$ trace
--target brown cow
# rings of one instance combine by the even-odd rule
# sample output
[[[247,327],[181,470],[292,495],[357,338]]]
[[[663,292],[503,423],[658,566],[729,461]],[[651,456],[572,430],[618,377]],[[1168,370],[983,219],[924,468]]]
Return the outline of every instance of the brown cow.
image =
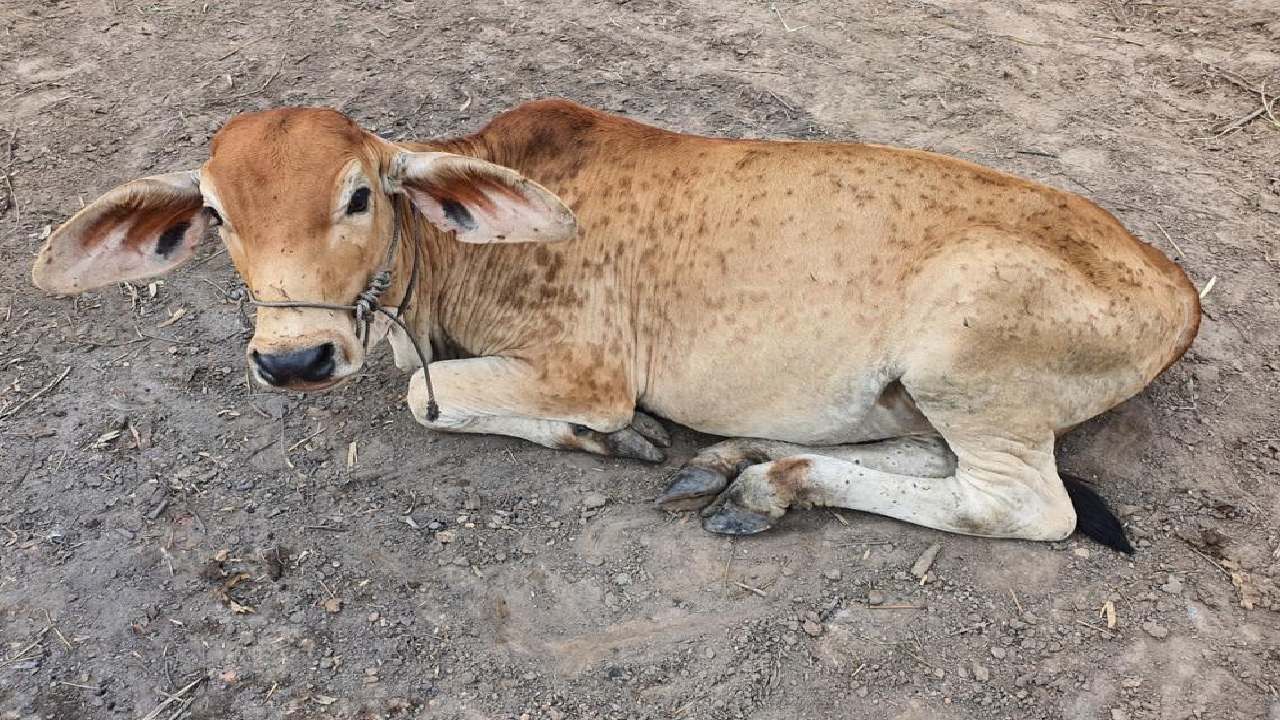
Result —
[[[69,293],[164,272],[189,259],[213,223],[239,272],[258,300],[350,305],[389,258],[391,275],[382,299],[423,344],[440,402],[440,417],[429,418],[422,369],[410,382],[409,403],[420,422],[437,430],[513,435],[551,447],[659,460],[666,433],[638,408],[708,433],[735,437],[694,457],[657,502],[668,509],[704,507],[704,526],[716,532],[749,533],[767,528],[791,506],[822,505],[857,509],[969,535],[1060,540],[1079,527],[1116,548],[1129,549],[1118,523],[1093,492],[1056,471],[1055,436],[1137,393],[1184,352],[1197,333],[1198,295],[1179,267],[1126,231],[1108,212],[1075,195],[937,154],[862,144],[717,139],[677,134],[558,100],[522,104],[467,138],[396,144],[380,139],[336,111],[288,108],[235,117],[218,133],[202,169],[134,181],[100,197],[52,235],[35,264],[34,282],[50,292]],[[361,369],[368,341],[347,310],[262,306],[248,356],[256,378],[266,384],[302,391],[330,388]],[[407,334],[383,321],[373,336],[389,335],[398,366],[412,371],[420,364]]]

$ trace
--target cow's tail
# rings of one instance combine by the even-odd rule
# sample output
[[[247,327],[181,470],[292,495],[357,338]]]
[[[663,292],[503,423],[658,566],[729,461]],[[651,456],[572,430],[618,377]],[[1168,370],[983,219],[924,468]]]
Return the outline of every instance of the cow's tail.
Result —
[[[1065,475],[1060,475],[1077,516],[1077,530],[1105,546],[1127,554],[1133,554],[1134,550],[1127,538],[1119,520],[1106,503],[1095,491],[1078,478]]]

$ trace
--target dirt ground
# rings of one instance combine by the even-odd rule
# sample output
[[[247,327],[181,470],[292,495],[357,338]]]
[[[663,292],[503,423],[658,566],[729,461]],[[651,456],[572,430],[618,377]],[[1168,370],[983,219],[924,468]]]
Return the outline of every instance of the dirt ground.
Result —
[[[223,0],[0,2],[0,223],[0,718],[1104,718],[1280,718],[1280,242],[1280,123],[1261,113],[1260,82],[1280,94],[1280,10],[1274,2],[890,0],[886,2],[629,0],[275,3]],[[415,425],[402,400],[407,383],[383,348],[359,380],[323,397],[296,397],[249,390],[244,379],[242,322],[221,294],[235,274],[213,243],[196,263],[162,281],[55,300],[30,287],[28,269],[41,239],[85,201],[130,178],[198,166],[213,132],[234,113],[282,105],[333,105],[392,139],[463,133],[524,99],[561,95],[680,130],[719,135],[857,139],[943,151],[1088,195],[1182,265],[1206,293],[1203,330],[1188,355],[1139,397],[1071,434],[1059,452],[1063,467],[1094,482],[1122,516],[1139,552],[1129,559],[1078,538],[1047,545],[957,537],[857,513],[796,512],[766,535],[737,540],[706,534],[692,518],[659,513],[650,503],[674,468],[711,439],[679,430],[670,460],[660,467],[556,452],[505,438],[432,435]],[[943,546],[924,583],[909,570],[931,543]]]

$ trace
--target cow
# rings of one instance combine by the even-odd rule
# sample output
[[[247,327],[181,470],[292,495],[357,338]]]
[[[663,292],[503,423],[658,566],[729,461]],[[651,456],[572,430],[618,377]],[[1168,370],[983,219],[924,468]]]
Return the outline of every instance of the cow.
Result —
[[[698,453],[677,472],[656,503],[667,511],[700,510],[707,531],[745,535],[768,529],[791,507],[845,507],[966,535],[1059,542],[1077,529],[1116,549],[1132,552],[1119,522],[1093,489],[1057,469],[1053,450],[1060,434],[1135,395],[1183,354],[1197,333],[1201,308],[1196,290],[1178,265],[1128,232],[1112,215],[1083,197],[951,157],[872,144],[714,138],[673,132],[554,98],[521,104],[467,137],[391,143],[330,109],[288,108],[238,115],[217,132],[201,168],[135,180],[109,191],[52,233],[34,263],[34,284],[62,295],[163,273],[189,261],[213,225],[257,306],[256,330],[246,349],[250,372],[261,385],[308,393],[333,388],[360,371],[371,345],[387,338],[399,368],[413,373],[406,398],[417,420],[432,430],[508,435],[556,448],[661,462],[669,439],[657,416],[727,439]]]

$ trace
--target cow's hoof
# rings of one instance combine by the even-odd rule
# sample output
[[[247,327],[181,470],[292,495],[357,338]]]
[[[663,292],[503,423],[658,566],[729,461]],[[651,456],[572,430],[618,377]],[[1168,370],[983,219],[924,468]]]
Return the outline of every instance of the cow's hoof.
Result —
[[[703,528],[710,532],[729,535],[750,535],[760,533],[772,527],[773,522],[769,515],[749,510],[738,505],[733,500],[718,501],[703,511]]]
[[[637,431],[627,428],[604,435],[603,442],[609,453],[615,456],[644,460],[649,462],[658,463],[664,461],[666,457],[665,453]]]
[[[670,438],[669,434],[660,422],[655,418],[637,410],[633,416],[630,427],[657,446],[664,448],[670,447]]]
[[[686,465],[673,478],[664,493],[655,500],[655,504],[661,509],[673,512],[688,510],[700,510],[709,504],[728,485],[728,478],[718,472],[698,466]]]

